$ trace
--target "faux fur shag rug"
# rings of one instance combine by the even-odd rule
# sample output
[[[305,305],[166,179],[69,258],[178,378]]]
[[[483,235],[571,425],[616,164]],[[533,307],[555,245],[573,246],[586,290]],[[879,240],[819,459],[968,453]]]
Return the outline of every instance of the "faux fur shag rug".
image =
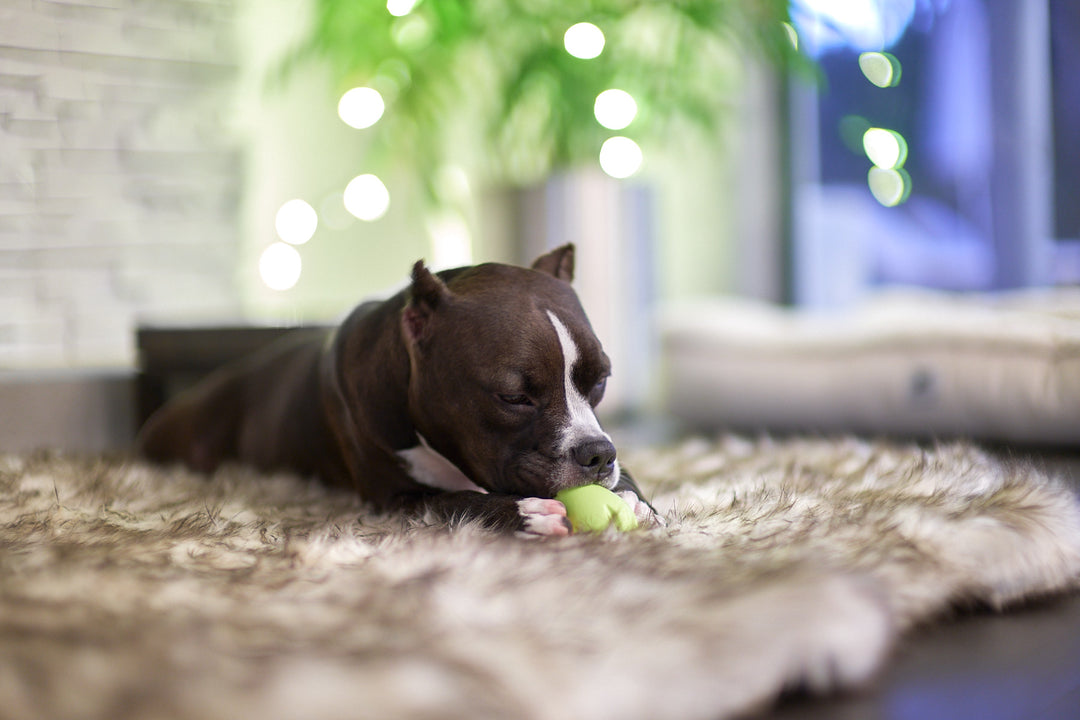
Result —
[[[114,459],[36,455],[0,457],[0,714],[9,719],[242,718],[275,719],[416,718],[629,719],[729,717],[765,705],[790,686],[819,691],[855,686],[874,675],[903,631],[957,606],[1005,607],[1026,598],[1075,589],[1080,582],[1080,510],[1073,494],[1030,468],[1006,464],[960,443],[931,450],[854,441],[756,441],[728,437],[635,453],[627,461],[667,518],[667,527],[627,534],[539,541],[492,535],[466,525],[448,529],[373,515],[352,498],[288,476],[262,477],[235,467],[210,478]]]

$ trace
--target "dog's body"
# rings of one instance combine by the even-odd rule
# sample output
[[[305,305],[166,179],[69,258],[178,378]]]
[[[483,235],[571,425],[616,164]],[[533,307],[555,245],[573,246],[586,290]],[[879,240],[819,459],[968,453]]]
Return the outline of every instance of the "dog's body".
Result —
[[[478,518],[491,526],[550,536],[570,532],[564,507],[552,498],[560,489],[596,482],[621,493],[643,520],[653,516],[630,477],[619,467],[614,446],[592,412],[602,397],[610,366],[569,283],[573,272],[573,246],[565,246],[539,258],[530,269],[489,264],[432,274],[419,262],[414,266],[411,286],[387,301],[361,304],[325,341],[286,342],[219,371],[151,417],[139,436],[138,450],[153,461],[179,461],[207,473],[226,460],[242,461],[262,470],[289,470],[352,488],[377,508],[432,512],[444,519]]]

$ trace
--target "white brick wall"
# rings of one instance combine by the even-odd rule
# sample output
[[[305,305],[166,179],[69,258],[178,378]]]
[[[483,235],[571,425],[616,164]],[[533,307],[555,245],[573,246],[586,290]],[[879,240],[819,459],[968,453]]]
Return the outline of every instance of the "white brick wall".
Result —
[[[234,39],[235,0],[1,0],[0,5],[0,368],[134,365],[133,328],[140,319],[171,321],[235,316],[240,305],[235,282],[239,237],[241,158],[238,144],[228,131],[238,73]]]

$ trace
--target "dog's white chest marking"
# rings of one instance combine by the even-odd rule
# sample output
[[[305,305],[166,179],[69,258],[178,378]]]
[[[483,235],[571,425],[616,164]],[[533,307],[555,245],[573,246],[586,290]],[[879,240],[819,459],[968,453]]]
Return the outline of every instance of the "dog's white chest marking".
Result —
[[[548,310],[547,314],[557,334],[564,360],[563,369],[564,391],[568,413],[566,423],[563,429],[559,450],[564,455],[581,442],[601,437],[609,439],[600,427],[592,408],[587,399],[575,386],[572,379],[573,368],[579,357],[579,351],[567,328],[552,311]]]
[[[421,484],[448,491],[471,491],[483,493],[488,492],[475,484],[444,456],[431,447],[423,436],[418,433],[420,444],[406,450],[398,451],[397,455],[405,462],[407,471],[412,478]]]

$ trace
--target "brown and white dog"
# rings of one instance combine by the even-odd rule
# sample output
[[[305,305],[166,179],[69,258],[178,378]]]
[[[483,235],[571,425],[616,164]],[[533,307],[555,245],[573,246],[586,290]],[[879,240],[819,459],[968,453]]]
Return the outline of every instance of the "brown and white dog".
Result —
[[[571,532],[564,506],[552,498],[561,489],[597,482],[619,493],[645,523],[655,516],[631,478],[619,465],[613,443],[600,426],[593,411],[602,398],[611,366],[572,288],[574,247],[567,244],[537,259],[531,268],[486,264],[432,274],[420,261],[413,266],[411,286],[386,301],[361,304],[323,341],[284,342],[218,371],[150,417],[137,439],[139,453],[157,462],[179,461],[206,473],[226,461],[239,461],[264,471],[289,470],[352,489],[378,509],[428,513],[445,520],[477,519],[489,526],[540,535],[562,535]]]

